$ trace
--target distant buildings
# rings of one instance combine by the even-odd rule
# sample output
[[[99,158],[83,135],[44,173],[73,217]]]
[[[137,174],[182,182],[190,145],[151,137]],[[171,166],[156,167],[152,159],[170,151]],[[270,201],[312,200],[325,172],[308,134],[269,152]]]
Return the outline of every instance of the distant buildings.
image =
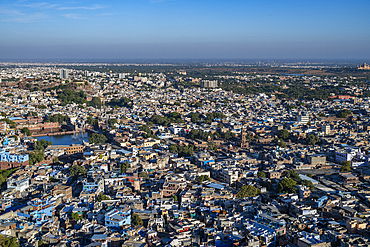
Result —
[[[363,65],[357,66],[358,69],[365,70],[370,70],[370,66],[365,63],[361,64]]]

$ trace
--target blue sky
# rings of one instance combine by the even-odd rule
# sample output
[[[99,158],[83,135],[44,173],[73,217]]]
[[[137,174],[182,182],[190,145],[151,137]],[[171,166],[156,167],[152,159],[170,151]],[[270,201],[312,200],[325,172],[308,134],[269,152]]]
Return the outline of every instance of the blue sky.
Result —
[[[1,0],[0,5],[0,59],[160,59],[366,59],[370,58],[370,0],[335,1],[297,0],[291,1],[275,0],[160,0],[54,1],[17,1]]]

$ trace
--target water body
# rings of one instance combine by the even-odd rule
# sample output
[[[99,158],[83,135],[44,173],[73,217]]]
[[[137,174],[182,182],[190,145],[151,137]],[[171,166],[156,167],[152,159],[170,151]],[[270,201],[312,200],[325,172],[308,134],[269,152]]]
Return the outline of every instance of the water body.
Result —
[[[69,135],[64,135],[48,136],[44,136],[36,137],[38,141],[39,140],[43,139],[47,141],[51,141],[53,144],[54,145],[66,145],[77,144],[81,144],[84,142],[82,141],[88,142],[88,133],[84,132],[86,133],[76,133],[74,136],[73,134]]]

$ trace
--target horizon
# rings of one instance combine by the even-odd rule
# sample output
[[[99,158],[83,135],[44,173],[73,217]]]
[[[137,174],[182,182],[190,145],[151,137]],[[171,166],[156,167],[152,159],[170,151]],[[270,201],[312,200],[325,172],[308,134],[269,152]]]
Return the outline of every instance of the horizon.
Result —
[[[189,1],[173,0],[146,0],[130,1],[108,0],[103,4],[98,1],[65,2],[53,0],[46,2],[34,0],[21,0],[16,2],[5,0],[0,6],[0,26],[2,30],[0,41],[0,60],[78,60],[82,61],[101,60],[238,60],[347,60],[366,61],[370,60],[370,30],[368,26],[370,18],[367,12],[370,7],[370,2],[364,0],[348,1],[315,1],[301,2],[285,0],[277,2],[272,0],[258,1],[246,1],[238,0],[226,2],[219,0]]]

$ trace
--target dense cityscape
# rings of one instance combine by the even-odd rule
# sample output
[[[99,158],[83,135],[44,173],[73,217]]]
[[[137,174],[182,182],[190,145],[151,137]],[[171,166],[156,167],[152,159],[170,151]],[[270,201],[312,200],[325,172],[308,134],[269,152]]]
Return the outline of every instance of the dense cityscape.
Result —
[[[0,63],[0,130],[1,134],[0,177],[0,246],[104,246],[201,246],[229,247],[234,246],[344,246],[370,246],[370,152],[369,148],[370,106],[369,68],[366,64],[350,67],[327,64],[265,62],[250,65],[229,63],[187,64],[167,64],[51,63]]]

